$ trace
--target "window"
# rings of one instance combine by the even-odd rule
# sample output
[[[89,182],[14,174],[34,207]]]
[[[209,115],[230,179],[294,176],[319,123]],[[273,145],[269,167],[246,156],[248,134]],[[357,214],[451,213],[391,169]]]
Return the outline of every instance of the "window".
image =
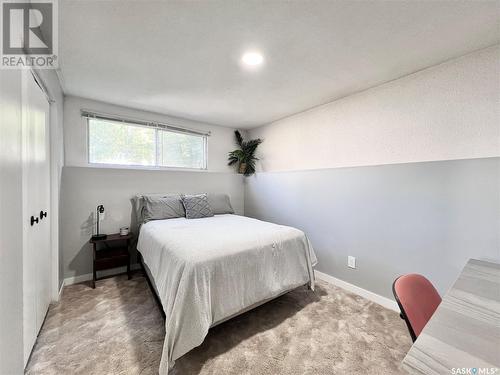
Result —
[[[174,128],[167,125],[129,122],[94,116],[84,114],[88,122],[88,161],[92,164],[124,165],[131,166],[162,167],[198,169],[206,169],[207,162],[206,155],[207,134],[199,134],[193,131]]]

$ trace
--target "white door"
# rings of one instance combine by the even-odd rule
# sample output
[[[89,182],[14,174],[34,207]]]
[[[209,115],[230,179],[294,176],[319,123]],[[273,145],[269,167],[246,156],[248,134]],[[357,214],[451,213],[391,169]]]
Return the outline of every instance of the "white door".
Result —
[[[23,290],[24,348],[24,360],[26,365],[37,336],[45,317],[50,301],[51,262],[49,206],[50,208],[50,164],[49,131],[49,104],[44,94],[29,71],[23,73],[23,200],[24,226],[23,267]]]

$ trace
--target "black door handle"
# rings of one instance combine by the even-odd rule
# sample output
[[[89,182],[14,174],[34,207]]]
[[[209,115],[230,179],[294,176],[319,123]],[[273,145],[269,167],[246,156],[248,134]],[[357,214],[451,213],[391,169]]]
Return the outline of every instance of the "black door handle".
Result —
[[[38,223],[39,221],[39,219],[34,217],[35,216],[31,216],[30,222],[32,227],[34,224],[34,223]]]
[[[47,212],[41,211],[40,212],[40,220],[41,220],[45,217],[47,217]]]

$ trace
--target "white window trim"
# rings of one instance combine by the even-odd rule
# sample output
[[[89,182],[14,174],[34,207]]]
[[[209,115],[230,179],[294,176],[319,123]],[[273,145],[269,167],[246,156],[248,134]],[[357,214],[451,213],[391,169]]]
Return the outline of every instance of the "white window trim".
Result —
[[[155,123],[151,122],[152,125],[142,125],[131,119],[121,119],[116,116],[112,116],[116,119],[109,118],[105,121],[114,121],[127,124],[128,126],[145,127],[155,127],[155,138],[156,146],[155,165],[127,164],[96,163],[90,161],[90,133],[89,129],[90,125],[90,119],[94,118],[99,118],[97,112],[95,116],[90,116],[88,111],[82,109],[82,116],[85,120],[86,124],[86,156],[87,166],[95,168],[129,169],[142,170],[178,171],[191,171],[208,172],[208,137],[212,134],[209,132],[205,133],[198,131],[193,131],[190,129],[184,129],[187,131],[178,131],[168,128],[163,128],[154,126]],[[181,167],[169,166],[162,166],[158,165],[159,157],[159,151],[158,142],[159,138],[158,133],[159,130],[182,134],[189,134],[201,137],[203,141],[204,162],[204,166],[200,168]],[[147,122],[140,120],[134,120],[136,121]],[[180,129],[180,127],[174,127]]]

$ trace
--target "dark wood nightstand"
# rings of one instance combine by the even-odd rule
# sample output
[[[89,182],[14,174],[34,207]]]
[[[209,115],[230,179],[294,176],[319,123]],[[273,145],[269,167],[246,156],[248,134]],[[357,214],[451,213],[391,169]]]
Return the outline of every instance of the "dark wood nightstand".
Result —
[[[124,266],[127,266],[127,271],[128,279],[131,279],[130,264],[130,254],[129,250],[131,241],[133,237],[132,233],[123,236],[118,233],[107,235],[107,237],[102,239],[93,239],[91,238],[89,242],[93,245],[93,274],[92,287],[95,288],[95,282],[99,280],[96,276],[97,271]]]

